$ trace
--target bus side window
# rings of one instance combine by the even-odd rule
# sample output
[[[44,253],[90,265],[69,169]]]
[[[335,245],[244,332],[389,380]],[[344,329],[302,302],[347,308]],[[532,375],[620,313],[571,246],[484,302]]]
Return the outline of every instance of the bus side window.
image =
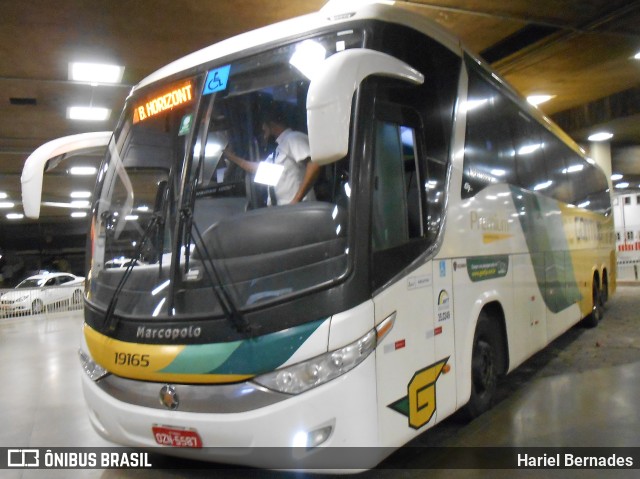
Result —
[[[389,122],[377,122],[376,133],[373,196],[373,251],[384,250],[401,245],[409,238],[409,230],[407,196],[408,191],[403,158],[403,148],[400,127]]]
[[[512,142],[510,127],[510,118],[514,113],[513,105],[501,92],[486,79],[474,70],[470,68],[469,75],[469,90],[467,100],[463,107],[467,114],[467,129],[465,143],[465,153],[462,188],[461,194],[463,199],[472,197],[491,185],[502,183],[515,184],[515,169],[513,163],[513,154],[514,146]]]
[[[374,170],[372,201],[372,238],[374,286],[382,285],[405,267],[425,249],[426,242],[422,240],[424,233],[424,190],[421,186],[422,171],[419,166],[416,139],[416,130],[412,127],[385,121],[377,121],[375,133]]]

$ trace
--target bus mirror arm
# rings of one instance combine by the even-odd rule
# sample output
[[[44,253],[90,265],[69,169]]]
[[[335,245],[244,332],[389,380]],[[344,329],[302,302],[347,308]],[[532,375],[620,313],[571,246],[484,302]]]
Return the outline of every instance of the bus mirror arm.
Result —
[[[81,149],[105,146],[111,137],[111,132],[91,132],[55,139],[40,146],[26,159],[21,176],[23,209],[27,217],[37,219],[40,214],[43,180],[43,175],[49,161],[59,156]],[[62,158],[54,160],[58,163]],[[49,164],[50,169],[55,165]]]
[[[321,165],[332,163],[346,156],[348,152],[349,131],[353,94],[365,78],[374,75],[400,79],[416,85],[424,83],[424,75],[402,61],[385,53],[363,48],[356,48],[339,52],[325,59],[319,73],[312,78],[307,97],[307,121],[312,161]]]

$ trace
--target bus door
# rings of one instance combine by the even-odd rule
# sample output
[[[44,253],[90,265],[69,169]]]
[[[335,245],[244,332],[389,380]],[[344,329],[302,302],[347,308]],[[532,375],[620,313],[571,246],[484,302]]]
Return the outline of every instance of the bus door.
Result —
[[[376,324],[394,321],[393,327],[378,345],[376,360],[378,379],[377,383],[379,430],[384,432],[384,444],[399,444],[407,441],[426,426],[435,423],[436,400],[434,380],[441,372],[435,353],[434,314],[434,279],[433,262],[420,260],[429,245],[426,221],[426,161],[421,160],[423,147],[418,115],[409,109],[390,104],[377,104],[374,126],[371,233],[372,271]]]

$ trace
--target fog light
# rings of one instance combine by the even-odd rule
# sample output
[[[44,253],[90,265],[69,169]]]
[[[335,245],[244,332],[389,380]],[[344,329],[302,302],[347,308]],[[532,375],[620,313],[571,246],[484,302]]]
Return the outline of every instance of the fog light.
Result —
[[[82,349],[78,349],[78,353],[82,367],[85,372],[91,380],[96,381],[109,374],[108,371],[103,368],[94,361],[89,354],[85,353]]]
[[[330,437],[333,427],[331,426],[326,426],[307,433],[303,431],[297,433],[294,437],[292,447],[302,447],[309,449],[317,447],[326,441]]]

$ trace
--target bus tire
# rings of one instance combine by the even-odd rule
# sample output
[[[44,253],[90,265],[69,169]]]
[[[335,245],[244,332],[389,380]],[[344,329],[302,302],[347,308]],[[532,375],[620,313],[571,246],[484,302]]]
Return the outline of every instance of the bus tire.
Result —
[[[469,401],[465,407],[466,416],[470,419],[475,418],[492,407],[500,372],[499,365],[499,351],[500,345],[498,328],[496,324],[486,312],[482,311],[479,316],[474,336],[471,366],[471,395]]]
[[[603,274],[603,278],[600,297],[601,303],[603,306],[607,303],[609,296],[608,280],[608,276],[606,270],[605,270]]]
[[[590,313],[583,319],[583,323],[585,327],[590,328],[596,327],[602,318],[603,316],[603,307],[601,297],[601,292],[600,287],[598,283],[597,278],[594,277],[592,284],[592,309]]]

